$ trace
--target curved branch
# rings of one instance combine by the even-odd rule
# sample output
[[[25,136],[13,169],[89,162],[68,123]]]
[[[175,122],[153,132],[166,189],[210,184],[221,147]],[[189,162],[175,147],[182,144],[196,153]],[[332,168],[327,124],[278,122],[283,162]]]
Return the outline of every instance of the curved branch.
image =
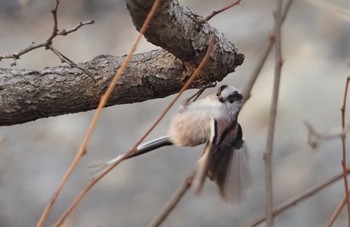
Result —
[[[206,23],[198,23],[199,17],[186,8],[179,6],[177,1],[163,0],[161,5],[145,35],[148,40],[164,49],[134,55],[132,60],[118,83],[116,90],[109,99],[108,106],[113,105],[138,102],[167,96],[178,92],[203,58],[207,49],[210,38],[215,35],[218,40],[218,44],[212,54],[210,59],[199,77],[192,83],[192,88],[197,88],[221,80],[244,61],[244,55],[237,53],[236,47],[224,38],[223,35]],[[26,70],[0,69],[0,126],[17,124],[47,117],[90,110],[96,108],[101,97],[115,73],[120,66],[123,57],[116,57],[103,55],[95,58],[91,61],[78,65],[92,73],[86,76],[81,70],[67,66],[52,67],[41,70]],[[139,28],[153,3],[153,0],[141,1],[127,1],[129,11],[137,28]]]
[[[102,96],[122,61],[124,57],[117,57],[101,55],[88,62],[81,64],[82,67],[90,71],[94,77],[95,81],[78,69],[67,66],[63,66],[47,68],[40,71],[34,70],[22,70],[0,69],[0,125],[11,125],[25,122],[41,118],[90,110],[96,108]],[[159,50],[135,55],[119,82],[115,91],[109,99],[108,106],[112,105],[139,102],[151,99],[164,97],[176,93],[184,83],[176,78],[183,72],[183,66],[180,60],[178,60],[172,55],[162,50]]]
[[[209,61],[201,74],[204,81],[210,78],[214,78],[220,81],[228,74],[234,71],[237,66],[242,64],[244,59],[244,55],[237,52],[237,48],[230,42],[218,31],[207,23],[202,23],[202,17],[195,14],[190,10],[179,5],[178,0],[163,0],[154,17],[148,29],[145,33],[145,38],[155,45],[159,46],[173,54],[178,58],[187,63],[186,67],[196,68],[201,61],[207,50],[209,41],[214,34],[218,39],[218,46],[212,54]],[[155,0],[127,0],[127,6],[135,26],[139,30],[143,23],[154,1]]]

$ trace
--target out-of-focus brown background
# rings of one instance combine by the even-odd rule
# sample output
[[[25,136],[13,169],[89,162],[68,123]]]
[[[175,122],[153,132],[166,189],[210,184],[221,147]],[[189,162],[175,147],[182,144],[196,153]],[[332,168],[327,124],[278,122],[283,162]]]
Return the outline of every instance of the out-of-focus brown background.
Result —
[[[336,15],[319,9],[303,1],[296,1],[283,28],[283,51],[284,61],[275,140],[274,171],[274,191],[276,204],[341,171],[341,144],[339,139],[322,143],[315,151],[307,145],[307,131],[302,121],[309,120],[320,133],[340,129],[340,109],[346,77],[349,73],[350,35],[349,22]],[[13,126],[0,128],[0,226],[9,227],[34,226],[77,151],[94,112],[93,111],[50,118]],[[202,147],[190,148],[163,148],[151,154],[125,162],[94,187],[69,219],[65,226],[104,226],[145,226],[161,208],[186,176],[191,172],[201,152]],[[197,198],[191,189],[163,225],[165,226],[242,226],[264,211],[264,174],[262,156],[266,143],[266,130],[271,98],[273,74],[273,57],[270,57],[254,88],[252,97],[241,112],[240,119],[249,148],[253,182],[245,200],[240,205],[229,205],[220,200],[215,184],[208,182],[202,195]],[[120,55],[126,53],[137,34],[130,19],[124,1],[100,0],[62,0],[59,9],[59,28],[70,28],[82,21],[93,19],[97,22],[66,37],[58,37],[54,42],[54,46],[76,62],[87,61],[100,54]],[[67,184],[48,220],[49,225],[53,223],[82,188],[92,177],[87,166],[108,160],[125,151],[145,132],[169,101],[172,97],[135,104],[118,106],[106,108],[88,146],[88,152]],[[275,7],[274,1],[264,0],[243,0],[240,5],[213,18],[209,23],[224,33],[246,57],[244,64],[221,83],[242,87],[266,44],[268,35],[273,25],[272,13]],[[54,6],[54,0],[0,0],[0,54],[16,52],[33,42],[43,41],[51,34],[53,21],[50,11]],[[323,226],[343,196],[343,183],[340,181],[308,200],[293,207],[276,218],[276,226]],[[40,49],[24,55],[17,63],[17,68],[41,68],[60,64],[59,59],[50,52]],[[204,16],[232,1],[191,0],[179,2]],[[168,116],[148,139],[163,135],[167,130]],[[350,9],[348,0],[326,1],[345,9]],[[143,40],[137,51],[141,52],[157,48]],[[344,211],[334,226],[346,226],[346,216]],[[10,68],[11,61],[3,60],[0,64],[1,68]]]

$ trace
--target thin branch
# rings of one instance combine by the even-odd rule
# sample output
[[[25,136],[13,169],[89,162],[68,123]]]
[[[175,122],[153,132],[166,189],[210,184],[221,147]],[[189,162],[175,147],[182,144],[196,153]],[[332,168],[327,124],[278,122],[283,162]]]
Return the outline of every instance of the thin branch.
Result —
[[[38,43],[32,42],[32,44],[25,48],[15,53],[0,55],[0,61],[4,59],[13,59],[15,60],[20,59],[21,56],[29,52],[42,47],[46,47],[48,44],[48,42],[46,41]],[[87,21],[85,22],[79,22],[82,23],[84,25],[92,24],[95,22],[93,21]],[[82,27],[81,25],[79,28]],[[59,35],[61,34],[56,34]],[[16,64],[12,65],[13,66]]]
[[[183,182],[162,209],[157,216],[155,216],[149,224],[148,226],[151,227],[156,227],[161,225],[168,216],[173,210],[191,186],[196,172],[195,171],[189,175]]]
[[[346,183],[347,181],[347,175],[349,171],[346,164],[344,154],[346,155],[346,147],[345,138],[348,131],[350,127],[345,127],[345,117],[346,103],[348,88],[350,77],[348,77],[346,83],[344,95],[343,104],[341,109],[342,117],[342,131],[339,133],[332,133],[324,135],[319,133],[314,129],[310,123],[304,122],[309,131],[309,137],[308,141],[311,146],[317,146],[318,140],[327,140],[339,137],[342,137],[343,153],[342,168],[342,172],[336,176],[325,182],[323,187],[325,187],[339,179],[343,177],[345,188],[347,189]],[[342,209],[347,203],[348,198],[350,191],[346,190],[346,194],[335,210],[327,224],[328,227],[332,226]],[[273,210],[274,216],[285,209],[282,205],[281,205]],[[265,218],[259,218],[249,226],[255,226],[259,224],[265,220]],[[308,190],[313,194],[320,190],[321,188],[319,188],[322,184],[319,186],[315,186],[316,191],[312,189]],[[302,199],[304,199],[304,196],[301,196],[298,202]],[[308,195],[311,193],[305,192],[304,195]],[[279,209],[283,207],[283,210]],[[287,202],[284,203],[288,204]]]
[[[265,204],[266,226],[269,227],[273,227],[274,223],[273,208],[273,174],[272,172],[273,164],[272,160],[273,156],[273,147],[275,126],[277,113],[277,108],[279,92],[282,65],[283,63],[282,57],[281,36],[281,30],[282,20],[281,16],[282,6],[282,0],[277,0],[277,5],[275,13],[274,11],[275,25],[275,70],[273,90],[272,100],[271,103],[270,116],[268,124],[267,141],[266,149],[264,153],[265,180]]]
[[[93,76],[92,73],[79,66],[75,63],[53,48],[52,43],[54,38],[58,36],[65,36],[71,33],[76,31],[80,28],[86,25],[92,24],[95,22],[92,20],[87,21],[83,22],[80,22],[78,25],[71,29],[67,30],[63,29],[62,31],[59,31],[58,26],[57,12],[60,1],[56,0],[55,8],[51,11],[53,18],[54,23],[52,32],[49,38],[44,42],[38,43],[34,43],[34,41],[31,45],[24,49],[16,53],[4,55],[0,55],[0,61],[3,59],[10,59],[10,58],[14,59],[14,62],[10,64],[14,67],[17,63],[17,59],[18,59],[23,55],[31,51],[39,48],[44,47],[51,50],[60,58],[62,63],[64,62],[68,63],[71,67],[75,67],[79,69],[83,72],[85,73],[92,79],[96,82],[96,80]]]
[[[32,42],[32,44],[25,48],[15,53],[0,55],[0,61],[4,59],[13,59],[14,61],[11,65],[11,66],[15,66],[16,64],[16,60],[21,58],[20,57],[23,55],[27,53],[36,49],[44,47],[49,50],[49,46],[53,44],[52,43],[53,39],[58,36],[64,36],[76,31],[83,26],[93,24],[94,22],[93,20],[85,21],[86,22],[81,22],[76,26],[74,28],[66,30],[64,29],[61,31],[58,30],[57,13],[58,8],[59,4],[59,0],[56,0],[56,4],[54,9],[51,11],[53,15],[53,19],[54,21],[52,33],[46,41],[38,43]]]
[[[167,202],[167,204],[153,220],[151,223],[151,227],[153,222],[154,223],[158,224],[157,223],[161,224],[172,210],[173,210],[178,203],[183,197],[191,186],[192,185],[192,181],[187,181],[193,174],[192,172],[185,180],[184,182],[174,194],[171,199]],[[253,86],[262,68],[262,67],[266,61],[267,57],[271,50],[274,42],[274,39],[270,39],[269,45],[267,46],[260,59],[260,60],[250,76],[249,82],[245,85],[244,89],[242,89],[242,93],[244,98],[244,103],[249,99]],[[282,23],[285,19],[289,11],[291,5],[294,0],[289,0],[286,4],[285,8],[283,12]]]
[[[208,61],[216,43],[217,43],[217,38],[213,37],[210,42],[208,47],[207,52],[199,66],[188,80],[184,86],[176,96],[172,102],[166,108],[155,122],[148,130],[135,144],[132,148],[128,151],[119,159],[100,174],[95,178],[91,180],[88,184],[79,194],[64,213],[58,220],[54,225],[56,227],[60,226],[69,215],[80,202],[89,190],[101,179],[114,168],[118,165],[128,157],[136,152],[136,148],[151,132],[158,124],[161,120],[175,103],[185,90],[190,86],[194,79],[198,76],[200,72]],[[151,18],[155,10],[158,5],[160,0],[156,0],[153,7],[149,14]],[[150,20],[150,19],[145,21],[145,30]],[[140,30],[143,31],[143,29]]]
[[[326,133],[324,134],[322,134],[316,131],[316,130],[309,122],[305,121],[304,122],[304,123],[308,130],[308,144],[313,148],[315,148],[322,142],[330,140],[337,138],[342,138],[342,136],[350,131],[350,125],[346,126],[346,127],[344,130]]]
[[[210,55],[213,51],[214,47],[217,43],[218,41],[216,37],[212,37],[208,45],[208,48],[206,53],[202,61],[193,73],[186,83],[165,110],[155,122],[149,129],[139,140],[134,146],[132,150],[136,152],[136,147],[148,136],[164,117],[170,109],[175,103],[186,89],[190,86],[197,76],[199,75],[203,68],[207,63],[209,61]]]
[[[335,210],[327,224],[327,227],[332,227],[332,226],[337,218],[341,211],[345,205],[347,200],[347,196],[344,196],[343,200],[340,202]],[[342,175],[343,177],[343,174]]]
[[[54,9],[52,10],[51,11],[53,18],[54,23],[52,32],[51,36],[47,39],[46,44],[46,49],[49,49],[49,47],[52,43],[52,40],[57,36],[58,28],[58,21],[57,16],[58,8],[60,1],[58,0],[56,0],[56,4]]]
[[[347,174],[347,169],[346,171],[347,166],[346,147],[346,134],[343,133],[341,137],[342,139],[342,160],[341,162],[343,171],[344,185],[346,197],[346,201],[348,216],[348,224],[350,227],[350,205],[349,190]],[[347,99],[348,89],[350,78],[350,77],[347,77],[344,94],[343,103],[342,108],[341,106],[342,131],[345,131],[345,125],[346,119],[345,115],[346,111],[346,103]]]
[[[154,14],[155,11],[159,4],[159,0],[156,0],[153,5],[151,10],[144,23],[139,34],[138,34],[136,39],[132,47],[121,66],[118,70],[116,74],[106,92],[102,97],[98,107],[92,120],[90,124],[89,128],[75,157],[64,176],[59,186],[53,195],[47,206],[44,211],[36,227],[40,227],[43,225],[55,202],[60,193],[83,155],[86,151],[86,147],[99,118],[103,109],[107,102],[109,97],[115,88],[117,82],[123,73],[128,63],[131,59],[132,55],[135,51],[137,46],[141,39]],[[65,220],[62,218],[57,222],[57,227]]]
[[[317,185],[311,187],[300,194],[293,197],[283,202],[277,206],[273,209],[273,215],[276,216],[282,212],[292,207],[298,203],[303,201],[304,200],[309,198],[322,190],[327,187],[341,179],[342,179],[343,176],[343,172],[341,172],[336,175],[332,177]],[[255,219],[249,226],[252,227],[256,226],[266,220],[266,217],[262,214],[261,217]],[[347,169],[347,173],[349,173],[350,169]]]
[[[222,8],[223,9],[213,11],[212,13],[205,18],[201,20],[198,21],[198,23],[205,23],[209,21],[210,19],[218,14],[223,12],[235,6],[240,4],[241,0],[236,0],[236,1],[227,6]]]
[[[258,61],[249,78],[248,82],[247,82],[242,90],[243,98],[244,96],[244,102],[245,102],[250,98],[252,89],[259,74],[260,74],[261,70],[265,63],[268,56],[272,49],[273,45],[275,41],[274,35],[270,35],[276,33],[274,32],[275,31],[271,32],[270,31],[269,42],[265,49],[262,53]],[[282,23],[284,22],[287,16],[291,6],[294,0],[289,0],[286,4],[283,11],[282,19]]]
[[[25,48],[15,53],[9,54],[0,55],[0,62],[3,59],[14,59],[14,61],[11,65],[11,66],[15,66],[16,64],[16,60],[21,58],[19,57],[35,49],[36,49],[47,46],[46,45],[46,42],[38,43],[32,42],[32,44]]]
[[[60,36],[65,36],[76,31],[82,27],[86,25],[89,25],[94,23],[94,20],[88,20],[90,21],[81,22],[75,27],[72,28],[67,30],[63,29],[63,30],[57,32],[57,35]]]
[[[56,49],[51,45],[49,45],[48,48],[49,49],[61,60],[61,63],[66,63],[72,67],[78,68],[79,69],[87,75],[93,80],[96,82],[97,81],[94,77],[92,73],[82,67],[81,67],[74,62],[59,51]]]

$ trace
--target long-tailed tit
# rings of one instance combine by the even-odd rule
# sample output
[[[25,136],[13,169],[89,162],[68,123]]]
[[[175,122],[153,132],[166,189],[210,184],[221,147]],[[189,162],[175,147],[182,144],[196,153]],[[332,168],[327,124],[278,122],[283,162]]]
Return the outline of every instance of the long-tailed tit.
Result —
[[[241,109],[243,102],[243,97],[237,89],[231,86],[223,85],[218,90],[216,94],[210,95],[202,99],[196,100],[201,92],[184,101],[172,117],[167,136],[156,139],[138,146],[136,152],[127,158],[133,157],[153,150],[161,147],[171,145],[191,147],[206,143],[201,159],[197,163],[196,176],[194,182],[197,186],[197,191],[199,193],[207,176],[218,185],[222,197],[227,201],[235,202],[240,200],[248,185],[249,181],[248,155],[244,145],[242,129],[238,121],[238,115]],[[105,165],[110,165],[123,156],[119,156],[115,159],[110,161]]]

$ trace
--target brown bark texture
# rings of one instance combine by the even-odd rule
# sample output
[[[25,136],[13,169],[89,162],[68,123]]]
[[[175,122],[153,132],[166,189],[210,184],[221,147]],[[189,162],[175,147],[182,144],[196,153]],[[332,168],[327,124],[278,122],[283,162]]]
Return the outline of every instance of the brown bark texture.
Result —
[[[118,82],[115,90],[109,100],[107,106],[130,103],[140,102],[151,99],[161,98],[178,92],[205,55],[209,41],[212,37],[216,37],[218,41],[209,61],[200,75],[190,88],[197,88],[223,79],[244,61],[244,54],[238,53],[237,48],[218,31],[206,23],[197,22],[203,18],[195,14],[187,8],[180,6],[176,0],[163,0],[144,36],[148,41],[162,48],[162,49],[134,55],[126,70]],[[80,69],[67,66],[50,67],[40,70],[18,69],[6,69],[0,68],[0,126],[19,124],[37,119],[71,113],[75,113],[95,109],[113,77],[120,66],[125,56],[118,57],[107,55],[101,55],[88,62],[77,64],[92,73],[92,78],[84,73]],[[127,6],[136,28],[140,28],[153,4],[153,0],[127,0]]]

